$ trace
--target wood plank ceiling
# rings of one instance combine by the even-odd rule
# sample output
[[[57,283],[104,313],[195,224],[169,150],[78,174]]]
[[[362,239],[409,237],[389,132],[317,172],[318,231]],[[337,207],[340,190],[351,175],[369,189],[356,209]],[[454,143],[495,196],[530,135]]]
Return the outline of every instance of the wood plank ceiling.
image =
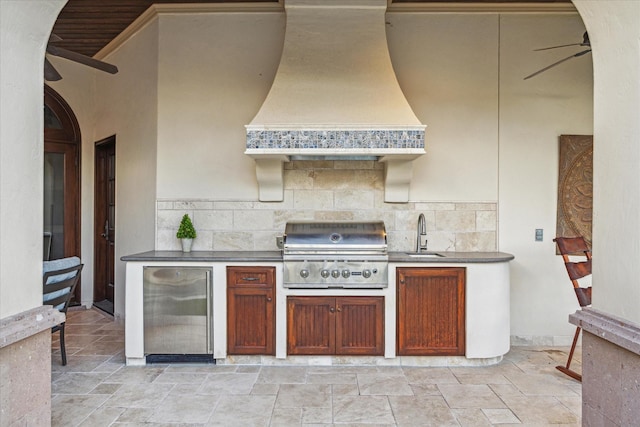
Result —
[[[69,0],[59,15],[54,25],[52,32],[63,39],[55,45],[89,56],[93,56],[132,23],[139,16],[153,4],[162,3],[233,3],[253,2],[276,3],[279,0]],[[570,0],[393,0],[394,3],[521,3],[570,3]]]

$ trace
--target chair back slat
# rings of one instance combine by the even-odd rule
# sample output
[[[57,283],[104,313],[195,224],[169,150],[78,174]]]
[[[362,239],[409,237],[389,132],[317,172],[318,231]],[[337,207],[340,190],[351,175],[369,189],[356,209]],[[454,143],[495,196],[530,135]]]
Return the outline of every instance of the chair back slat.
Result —
[[[557,243],[560,253],[564,255],[583,255],[587,252],[591,252],[585,241],[583,237],[558,237],[553,240]]]
[[[80,273],[83,267],[83,263],[74,266],[44,273],[43,278],[43,305],[51,305],[55,307],[60,311],[66,313],[69,304],[80,278]]]
[[[570,278],[572,281],[580,279],[589,275],[592,273],[592,260],[589,260],[581,262],[569,262],[565,263],[566,268]]]
[[[583,307],[591,305],[591,303],[592,287],[585,288],[577,287],[579,288],[574,288],[574,290],[580,306]]]
[[[592,273],[592,257],[591,252],[583,237],[557,237],[552,241],[556,242],[559,251],[562,256],[566,269],[573,286],[579,303],[582,308],[591,304],[591,287],[581,287],[578,279],[584,278]],[[578,255],[586,257],[584,261],[574,261],[569,257]]]

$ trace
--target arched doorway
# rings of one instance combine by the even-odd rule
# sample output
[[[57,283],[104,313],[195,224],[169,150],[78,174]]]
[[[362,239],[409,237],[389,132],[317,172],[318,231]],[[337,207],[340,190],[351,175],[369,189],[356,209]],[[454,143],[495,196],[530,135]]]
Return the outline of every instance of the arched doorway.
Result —
[[[78,123],[72,110],[60,95],[45,84],[44,91],[44,190],[43,195],[44,207],[43,213],[44,219],[43,256],[45,260],[57,259],[70,256],[80,256],[80,131]],[[77,285],[75,293],[75,302],[80,303],[81,287]]]

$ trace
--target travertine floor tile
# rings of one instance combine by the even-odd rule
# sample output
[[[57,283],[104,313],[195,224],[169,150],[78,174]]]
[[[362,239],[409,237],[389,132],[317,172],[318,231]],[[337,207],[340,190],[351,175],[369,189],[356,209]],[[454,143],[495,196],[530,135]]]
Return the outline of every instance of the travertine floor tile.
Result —
[[[263,366],[257,380],[258,383],[269,383],[292,384],[301,384],[306,382],[307,368],[305,367],[272,366]]]
[[[357,377],[359,389],[361,395],[399,395],[412,396],[413,392],[407,380],[404,376],[393,375],[389,376],[385,374],[358,374]]]
[[[333,400],[333,415],[334,423],[370,423],[386,423],[393,424],[395,421],[387,396],[336,396]]]
[[[52,398],[51,406],[52,408],[52,426],[68,426],[77,425],[90,415],[98,408],[102,406],[109,396],[103,395],[59,395]]]
[[[108,426],[112,423],[117,420],[120,415],[124,412],[125,408],[111,407],[106,407],[102,406],[97,409],[81,422],[78,426],[85,427]]]
[[[152,383],[164,370],[164,368],[159,368],[150,366],[148,367],[136,367],[124,366],[106,378],[106,381],[110,383],[124,383],[131,384]]]
[[[52,382],[51,389],[52,394],[86,394],[95,389],[98,385],[104,381],[108,374],[100,373],[64,373],[59,378]]]
[[[522,423],[555,424],[571,424],[579,422],[578,417],[565,406],[560,403],[556,398],[547,396],[523,396],[521,397],[509,396],[503,398],[505,402]]]
[[[520,423],[520,421],[511,410],[507,409],[482,409],[483,412],[492,424],[507,424]]]
[[[309,373],[307,376],[307,383],[330,384],[357,384],[356,374],[350,374],[328,373],[317,374]]]
[[[158,405],[151,416],[148,421],[158,423],[205,423],[209,421],[210,417],[221,396],[213,395],[200,395],[177,393],[169,393],[165,399]]]
[[[417,397],[397,396],[390,396],[389,400],[398,426],[432,426],[439,427],[459,425],[451,410],[442,397],[438,396],[421,396]]]
[[[559,379],[557,375],[545,374],[527,374],[521,373],[519,374],[507,374],[506,376],[512,384],[514,384],[524,395],[531,396],[535,395],[558,396],[575,396],[575,392],[570,388],[561,382],[565,379]]]
[[[452,408],[504,408],[505,404],[487,385],[447,384],[439,384],[438,386],[444,397],[448,405]]]
[[[212,426],[268,426],[274,408],[275,396],[259,395],[227,395],[220,397],[220,401],[213,412],[207,425]]]
[[[303,408],[302,415],[302,422],[305,424],[325,424],[332,423],[332,408],[328,407],[315,407],[311,408],[307,407],[308,408]]]
[[[281,408],[288,407],[295,408],[318,407],[331,407],[331,385],[325,384],[281,384],[276,403],[276,407]]]
[[[152,408],[157,407],[170,391],[171,387],[164,384],[134,383],[128,383],[123,385],[105,402],[105,406],[114,406],[128,408],[132,407],[147,408]]]
[[[228,394],[249,394],[257,380],[258,374],[254,373],[243,374],[233,373],[222,373],[218,374],[209,374],[202,383],[198,393],[205,394],[219,394],[223,395]]]
[[[581,421],[581,384],[557,371],[554,366],[565,363],[569,348],[513,347],[500,364],[487,367],[409,367],[364,365],[360,366],[272,366],[216,364],[157,364],[140,367],[124,367],[124,325],[95,310],[72,310],[66,323],[75,327],[74,343],[68,342],[68,365],[62,367],[55,333],[52,345],[52,427],[82,426],[101,427],[149,426],[158,427],[250,426],[397,427],[408,425],[429,426],[579,426]],[[577,350],[572,367],[579,370],[581,353]]]
[[[449,368],[427,368],[427,369],[420,367],[405,367],[403,369],[406,377],[410,384],[459,384],[458,380]]]
[[[473,408],[466,408],[464,409],[453,409],[452,411],[458,422],[462,427],[486,427],[492,425],[489,421],[484,413],[481,409]]]
[[[274,408],[271,419],[270,424],[271,426],[292,427],[297,427],[301,425],[302,421],[302,408]]]

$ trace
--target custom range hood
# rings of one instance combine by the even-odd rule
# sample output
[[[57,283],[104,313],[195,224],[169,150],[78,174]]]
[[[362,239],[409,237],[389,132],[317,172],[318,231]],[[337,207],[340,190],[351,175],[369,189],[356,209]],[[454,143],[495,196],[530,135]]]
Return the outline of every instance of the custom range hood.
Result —
[[[274,81],[266,99],[251,123],[247,127],[246,154],[255,158],[261,201],[279,201],[283,199],[283,162],[304,159],[312,160],[321,159],[339,160],[374,159],[385,163],[385,202],[407,202],[412,172],[412,161],[424,153],[424,125],[417,119],[400,88],[391,63],[386,40],[385,16],[387,0],[285,0],[286,30],[281,60]]]

